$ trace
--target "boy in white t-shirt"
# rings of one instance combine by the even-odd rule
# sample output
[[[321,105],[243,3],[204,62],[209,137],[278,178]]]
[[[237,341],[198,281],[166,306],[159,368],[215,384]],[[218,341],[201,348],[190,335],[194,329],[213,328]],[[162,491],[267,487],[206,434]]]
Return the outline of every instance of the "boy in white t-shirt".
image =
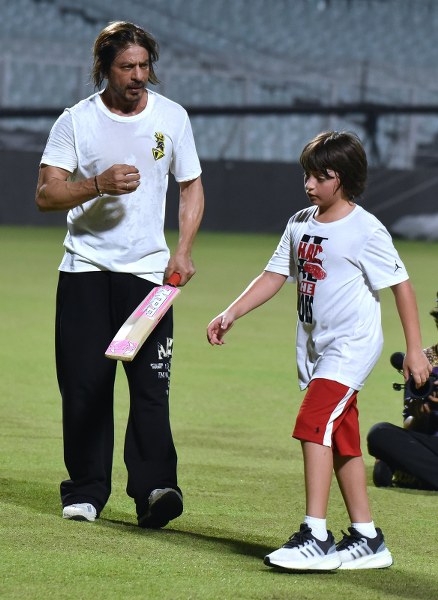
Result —
[[[307,390],[296,421],[293,436],[302,442],[306,493],[306,514],[299,531],[292,535],[285,545],[265,557],[265,564],[292,570],[315,570],[380,568],[392,565],[392,557],[384,542],[382,530],[374,528],[366,490],[366,475],[360,446],[357,395],[381,353],[383,341],[378,290],[387,287],[392,289],[405,336],[407,348],[404,364],[405,378],[411,373],[419,386],[429,377],[430,366],[423,352],[415,295],[404,266],[385,227],[373,216],[353,201],[364,191],[367,174],[367,158],[361,142],[353,133],[326,132],[319,135],[306,145],[299,159],[304,170],[305,190],[312,206],[296,213],[290,220],[275,252],[265,269],[228,308],[209,323],[207,334],[211,345],[222,345],[224,336],[237,319],[273,297],[289,277],[296,281],[298,294],[297,363],[300,388]],[[337,545],[326,525],[326,516],[333,469],[351,521],[349,531]]]

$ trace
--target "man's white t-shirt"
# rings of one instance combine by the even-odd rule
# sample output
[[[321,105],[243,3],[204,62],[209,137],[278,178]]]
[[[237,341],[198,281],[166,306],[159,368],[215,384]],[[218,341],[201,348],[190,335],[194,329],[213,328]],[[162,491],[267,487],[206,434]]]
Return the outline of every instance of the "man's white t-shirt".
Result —
[[[317,378],[330,379],[359,390],[381,354],[383,343],[380,306],[378,290],[397,284],[408,279],[406,269],[393,245],[391,236],[380,221],[357,204],[345,218],[329,223],[322,223],[314,220],[315,206],[298,212],[290,219],[276,251],[267,265],[266,270],[290,277],[297,282],[298,307],[297,336],[297,364],[300,389],[305,389],[311,380]]]
[[[65,254],[59,267],[60,271],[77,272],[106,270],[131,273],[160,284],[169,259],[169,252],[164,235],[165,206],[169,171],[179,183],[195,179],[202,173],[187,112],[178,104],[148,89],[147,107],[139,114],[127,117],[116,115],[107,109],[98,92],[65,111],[54,124],[40,163],[61,168],[71,173],[70,180],[79,181],[100,174],[114,164],[128,164],[138,168],[142,180],[136,191],[126,195],[97,197],[70,210],[67,216],[68,231],[64,242]]]

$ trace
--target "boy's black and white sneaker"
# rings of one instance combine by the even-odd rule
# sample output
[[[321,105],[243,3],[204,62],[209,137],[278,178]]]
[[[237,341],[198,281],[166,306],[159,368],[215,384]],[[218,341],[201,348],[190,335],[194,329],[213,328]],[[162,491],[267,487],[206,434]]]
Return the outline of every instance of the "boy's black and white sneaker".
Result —
[[[392,556],[384,542],[384,537],[382,531],[376,527],[377,535],[375,538],[369,538],[363,535],[354,528],[348,527],[349,534],[342,532],[344,536],[342,540],[336,546],[342,565],[338,568],[346,570],[359,569],[383,568],[391,566],[393,562]]]
[[[138,525],[143,528],[159,529],[167,525],[169,521],[174,519],[181,515],[183,511],[183,502],[182,495],[176,490],[172,488],[154,489],[149,496],[147,508],[145,512],[138,516]]]
[[[341,565],[341,561],[336,550],[335,541],[331,532],[328,532],[328,537],[326,541],[320,541],[312,535],[311,529],[306,523],[300,524],[300,530],[292,535],[286,543],[279,549],[265,556],[264,560],[264,564],[289,570],[314,570],[323,571],[336,569]]]

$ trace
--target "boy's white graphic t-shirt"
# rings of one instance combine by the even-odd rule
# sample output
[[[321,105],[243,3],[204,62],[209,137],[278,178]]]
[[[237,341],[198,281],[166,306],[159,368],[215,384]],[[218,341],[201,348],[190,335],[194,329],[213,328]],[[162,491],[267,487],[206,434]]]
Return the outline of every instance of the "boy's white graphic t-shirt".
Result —
[[[327,378],[359,390],[381,354],[383,343],[380,306],[378,290],[392,286],[408,279],[406,269],[393,244],[390,234],[380,221],[357,204],[346,217],[330,223],[322,223],[314,220],[315,206],[298,212],[290,220],[275,252],[265,270],[291,277],[297,284],[297,363],[300,388],[305,389],[311,380],[317,378]]]
[[[169,252],[164,236],[165,205],[169,171],[179,183],[199,177],[201,170],[189,119],[186,110],[176,103],[148,89],[147,107],[139,115],[125,117],[117,115],[107,109],[98,92],[65,111],[54,124],[40,163],[61,168],[71,173],[70,180],[79,181],[100,174],[114,164],[134,165],[140,171],[141,183],[135,192],[118,196],[97,197],[70,210],[67,216],[68,231],[64,242],[65,254],[60,266],[61,271],[77,272],[105,270],[131,273],[160,284],[169,259]]]

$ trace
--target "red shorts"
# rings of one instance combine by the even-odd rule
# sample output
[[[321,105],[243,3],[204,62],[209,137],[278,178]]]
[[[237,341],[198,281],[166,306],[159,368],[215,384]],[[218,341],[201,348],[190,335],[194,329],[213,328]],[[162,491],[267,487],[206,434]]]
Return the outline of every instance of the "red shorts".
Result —
[[[307,441],[334,448],[333,451],[342,456],[361,456],[360,438],[357,403],[357,391],[335,381],[319,378],[311,381],[299,411],[292,436],[303,441]]]

